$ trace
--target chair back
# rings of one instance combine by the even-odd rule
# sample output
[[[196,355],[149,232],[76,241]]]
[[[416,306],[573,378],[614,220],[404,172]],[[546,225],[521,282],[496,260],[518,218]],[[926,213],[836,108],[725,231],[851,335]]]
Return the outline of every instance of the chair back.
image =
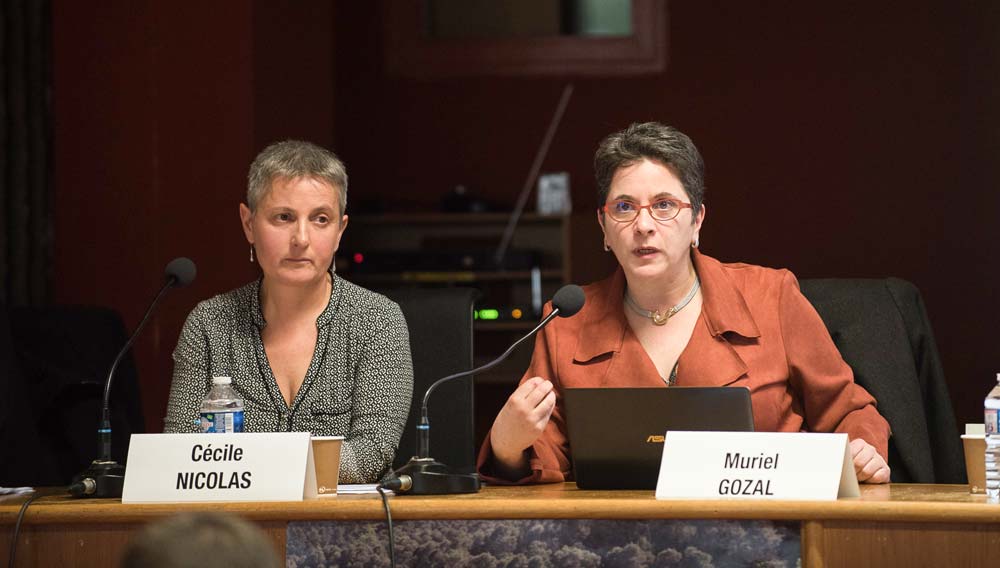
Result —
[[[842,356],[854,371],[855,380],[876,398],[879,411],[890,425],[889,458],[893,482],[942,483],[965,483],[965,473],[963,453],[948,391],[933,335],[921,296],[913,284],[897,278],[882,279],[808,279],[800,281],[801,291],[817,310]]]
[[[33,480],[20,483],[26,485],[65,485],[99,455],[97,429],[101,413],[104,381],[110,365],[128,337],[121,319],[114,310],[94,306],[11,307],[5,311],[0,333],[2,358],[18,372],[6,375],[11,391],[13,412],[21,416],[17,421],[5,423],[3,436],[13,427],[20,437],[30,437],[32,426],[36,431],[33,454],[20,454],[18,475],[33,476]],[[124,464],[131,433],[144,432],[143,413],[136,370],[131,355],[127,354],[118,369],[111,393],[112,437],[112,457]],[[32,469],[27,463],[45,463]]]
[[[478,294],[475,289],[454,287],[428,289],[412,288],[381,291],[388,297],[399,304],[408,325],[414,373],[414,387],[410,412],[393,464],[394,469],[406,463],[416,452],[416,425],[420,417],[420,409],[426,389],[440,378],[472,368],[473,328],[473,304]],[[428,405],[428,415],[430,426],[430,456],[451,467],[453,471],[461,473],[475,472],[475,455],[473,417],[474,390],[472,376],[441,384],[431,396]]]

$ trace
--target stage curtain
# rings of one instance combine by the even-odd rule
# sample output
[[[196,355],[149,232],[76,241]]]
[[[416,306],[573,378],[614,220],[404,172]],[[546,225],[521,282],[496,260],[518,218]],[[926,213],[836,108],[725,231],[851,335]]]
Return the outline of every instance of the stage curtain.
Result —
[[[51,31],[50,4],[48,0],[4,0],[0,5],[0,302],[10,305],[38,305],[47,302],[52,249],[51,188]]]

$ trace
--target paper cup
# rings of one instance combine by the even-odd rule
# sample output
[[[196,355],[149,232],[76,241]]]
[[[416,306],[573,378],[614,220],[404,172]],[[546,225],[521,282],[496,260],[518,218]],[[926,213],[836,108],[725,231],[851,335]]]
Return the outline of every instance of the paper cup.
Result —
[[[963,442],[968,482],[971,493],[985,493],[985,454],[986,444],[984,435],[962,435],[961,437]]]
[[[329,496],[336,496],[339,479],[339,469],[341,449],[344,436],[314,436],[311,438],[317,485],[317,493],[320,497]]]

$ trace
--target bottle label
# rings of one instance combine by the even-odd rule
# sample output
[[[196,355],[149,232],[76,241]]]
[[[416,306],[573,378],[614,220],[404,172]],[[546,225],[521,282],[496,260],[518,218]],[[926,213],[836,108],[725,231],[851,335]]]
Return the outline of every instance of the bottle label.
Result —
[[[238,411],[224,412],[201,412],[201,431],[204,433],[238,433],[243,431],[244,412],[241,410]]]
[[[985,431],[986,435],[994,435],[998,433],[998,409],[990,408],[985,408]]]

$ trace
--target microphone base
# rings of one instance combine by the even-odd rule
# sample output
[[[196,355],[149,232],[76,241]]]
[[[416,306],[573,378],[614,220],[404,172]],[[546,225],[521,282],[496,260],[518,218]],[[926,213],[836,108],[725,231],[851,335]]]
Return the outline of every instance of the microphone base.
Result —
[[[114,461],[95,460],[87,469],[73,478],[70,492],[75,498],[121,498],[123,490],[125,467]]]
[[[409,476],[412,481],[411,489],[404,491],[398,491],[399,494],[432,495],[474,493],[479,492],[481,484],[478,474],[464,474],[452,472],[448,466],[431,458],[423,458],[413,457],[403,466],[392,473],[395,477]]]

